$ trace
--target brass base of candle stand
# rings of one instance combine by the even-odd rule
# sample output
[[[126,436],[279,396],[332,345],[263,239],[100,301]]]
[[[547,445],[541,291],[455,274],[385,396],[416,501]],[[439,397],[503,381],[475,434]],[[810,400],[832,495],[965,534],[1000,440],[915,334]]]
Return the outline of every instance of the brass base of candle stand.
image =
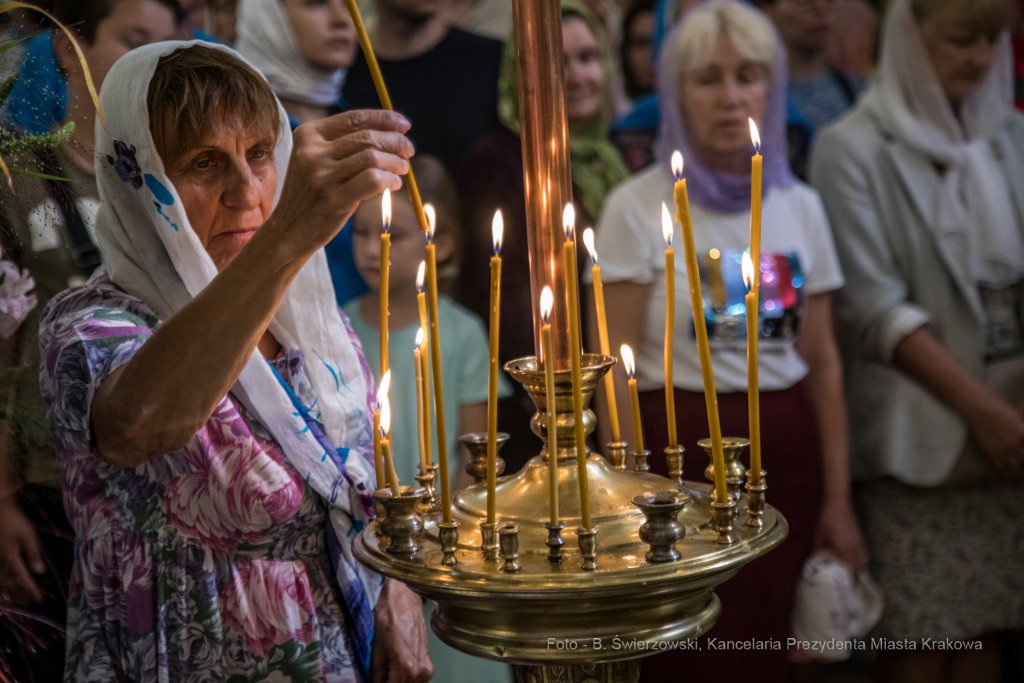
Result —
[[[625,660],[627,661],[602,664],[578,665],[571,666],[557,665],[521,665],[516,667],[516,683],[638,683],[640,673],[640,660]]]
[[[730,546],[720,545],[713,525],[711,485],[686,481],[684,487],[654,474],[618,471],[600,455],[590,454],[587,461],[593,527],[598,529],[595,569],[584,571],[576,530],[582,525],[573,434],[571,375],[569,371],[555,372],[559,447],[557,454],[560,519],[565,527],[561,563],[549,561],[548,453],[546,447],[519,472],[500,481],[495,489],[498,524],[518,526],[518,572],[502,572],[502,563],[484,560],[479,524],[486,519],[486,487],[477,485],[453,495],[453,518],[459,527],[455,567],[443,567],[437,515],[426,516],[420,549],[411,557],[388,554],[385,541],[367,529],[356,538],[353,551],[360,562],[378,572],[406,583],[415,592],[438,603],[430,624],[441,640],[458,650],[483,658],[523,665],[519,673],[588,670],[598,664],[630,660],[656,652],[655,641],[690,639],[709,631],[722,609],[712,589],[733,576],[739,568],[780,544],[788,534],[787,522],[774,508],[765,505],[760,528],[736,524]],[[685,502],[677,518],[686,535],[676,544],[681,560],[651,564],[644,558],[650,547],[638,537],[645,514],[631,503],[633,496],[672,493]],[[540,409],[531,422],[535,433],[545,438],[546,406],[543,371],[533,357],[507,363],[506,370],[524,385]],[[584,354],[582,382],[586,408],[596,386],[615,359]],[[635,649],[613,648],[614,637],[646,643]],[[583,413],[585,430],[592,433],[596,420],[588,407]],[[600,667],[592,670],[606,673],[620,669]],[[595,680],[634,681],[630,678],[600,678]]]

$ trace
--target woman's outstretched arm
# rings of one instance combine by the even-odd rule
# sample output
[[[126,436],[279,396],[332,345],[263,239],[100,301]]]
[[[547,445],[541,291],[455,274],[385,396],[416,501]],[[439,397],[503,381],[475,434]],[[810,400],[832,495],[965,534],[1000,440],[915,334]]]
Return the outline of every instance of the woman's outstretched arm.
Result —
[[[127,363],[110,374],[97,389],[90,412],[96,454],[119,467],[134,468],[153,457],[184,447],[204,424],[238,378],[273,317],[291,283],[307,260],[334,236],[361,201],[389,189],[398,190],[414,149],[403,134],[410,124],[402,117],[389,111],[353,111],[302,126],[297,132],[288,172],[277,208],[238,254],[195,299],[164,323]]]

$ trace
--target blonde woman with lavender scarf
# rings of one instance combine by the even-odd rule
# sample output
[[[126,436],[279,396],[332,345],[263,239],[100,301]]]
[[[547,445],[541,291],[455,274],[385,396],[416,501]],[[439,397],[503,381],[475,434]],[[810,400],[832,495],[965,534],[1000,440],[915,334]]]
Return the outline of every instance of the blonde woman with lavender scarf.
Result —
[[[724,640],[787,640],[793,591],[805,559],[815,549],[829,552],[858,572],[866,564],[862,543],[849,500],[846,427],[839,356],[832,330],[830,294],[844,283],[818,194],[792,176],[787,167],[784,136],[786,73],[784,49],[770,21],[759,11],[734,0],[711,0],[690,11],[665,42],[658,75],[663,126],[656,147],[657,165],[617,188],[607,200],[597,231],[597,250],[601,259],[612,348],[628,342],[636,351],[645,442],[654,454],[653,467],[665,472],[663,449],[667,444],[663,364],[666,294],[664,287],[664,245],[660,222],[662,201],[672,207],[674,186],[668,160],[676,148],[684,154],[696,243],[704,282],[705,308],[697,313],[708,320],[723,432],[731,437],[748,435],[745,324],[739,256],[749,246],[750,160],[752,153],[747,117],[758,123],[763,137],[764,181],[760,371],[762,442],[771,485],[771,501],[791,523],[788,542],[761,560],[757,573],[738,576],[717,589],[724,611],[712,635]],[[695,442],[708,434],[701,373],[695,341],[684,259],[677,257],[674,364],[675,402],[681,443],[686,447],[685,470],[697,478],[709,461]],[[786,650],[716,652],[705,648],[700,652],[673,653],[644,658],[642,681],[674,680],[683,668],[694,679],[785,681],[789,670]],[[678,225],[674,244],[682,244]]]

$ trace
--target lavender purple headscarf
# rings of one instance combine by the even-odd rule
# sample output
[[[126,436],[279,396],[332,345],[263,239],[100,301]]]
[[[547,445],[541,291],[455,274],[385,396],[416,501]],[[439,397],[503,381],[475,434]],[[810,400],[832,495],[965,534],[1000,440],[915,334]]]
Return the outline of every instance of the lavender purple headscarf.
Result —
[[[685,14],[662,45],[658,73],[658,90],[661,118],[659,136],[653,149],[658,163],[671,178],[670,157],[678,149],[684,156],[684,175],[691,200],[708,209],[724,212],[749,211],[751,186],[749,174],[738,175],[710,168],[699,158],[687,132],[686,124],[680,111],[675,47],[683,27],[694,12],[705,10],[711,5],[724,5],[738,0],[709,0],[698,5]],[[780,37],[773,27],[777,55],[772,70],[772,75],[764,117],[759,124],[762,143],[763,169],[762,192],[766,198],[774,187],[786,188],[796,183],[788,164],[786,149],[786,101],[787,67],[786,51]],[[751,11],[760,11],[748,6]]]

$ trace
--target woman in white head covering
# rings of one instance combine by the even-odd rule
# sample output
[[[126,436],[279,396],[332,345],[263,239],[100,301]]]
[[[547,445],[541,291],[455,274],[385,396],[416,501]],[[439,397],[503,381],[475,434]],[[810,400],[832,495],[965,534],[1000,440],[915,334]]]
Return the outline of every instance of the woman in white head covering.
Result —
[[[356,39],[354,24],[342,0],[242,0],[238,8],[237,47],[239,53],[264,75],[290,117],[293,128],[303,123],[323,118],[342,109],[341,92],[345,76],[355,57]]]
[[[96,166],[101,202],[96,229],[106,265],[84,285],[54,298],[41,320],[41,386],[62,465],[65,506],[75,532],[75,564],[69,601],[67,681],[289,680],[370,681],[370,663],[401,681],[426,681],[431,675],[419,600],[403,587],[361,568],[352,556],[351,541],[372,516],[373,467],[369,401],[374,385],[358,343],[336,306],[322,249],[363,199],[399,186],[413,148],[403,135],[409,123],[390,112],[351,112],[306,126],[294,144],[281,107],[263,80],[228,48],[192,43],[159,43],[130,52],[112,67],[100,93],[106,124],[97,123]]]
[[[873,573],[886,590],[887,607],[877,635],[899,639],[971,639],[999,631],[1024,629],[1020,578],[1024,573],[1024,545],[1020,541],[1019,511],[1024,504],[1024,331],[1024,118],[1012,109],[1012,63],[1008,30],[1011,0],[896,0],[887,19],[877,79],[853,113],[821,137],[813,153],[811,175],[828,211],[847,284],[837,297],[837,313],[845,333],[854,471],[863,482],[857,494]],[[892,680],[959,680],[936,672],[961,670],[968,680],[999,680],[999,638],[988,636],[967,667],[963,654],[937,652],[885,653],[884,668]]]

